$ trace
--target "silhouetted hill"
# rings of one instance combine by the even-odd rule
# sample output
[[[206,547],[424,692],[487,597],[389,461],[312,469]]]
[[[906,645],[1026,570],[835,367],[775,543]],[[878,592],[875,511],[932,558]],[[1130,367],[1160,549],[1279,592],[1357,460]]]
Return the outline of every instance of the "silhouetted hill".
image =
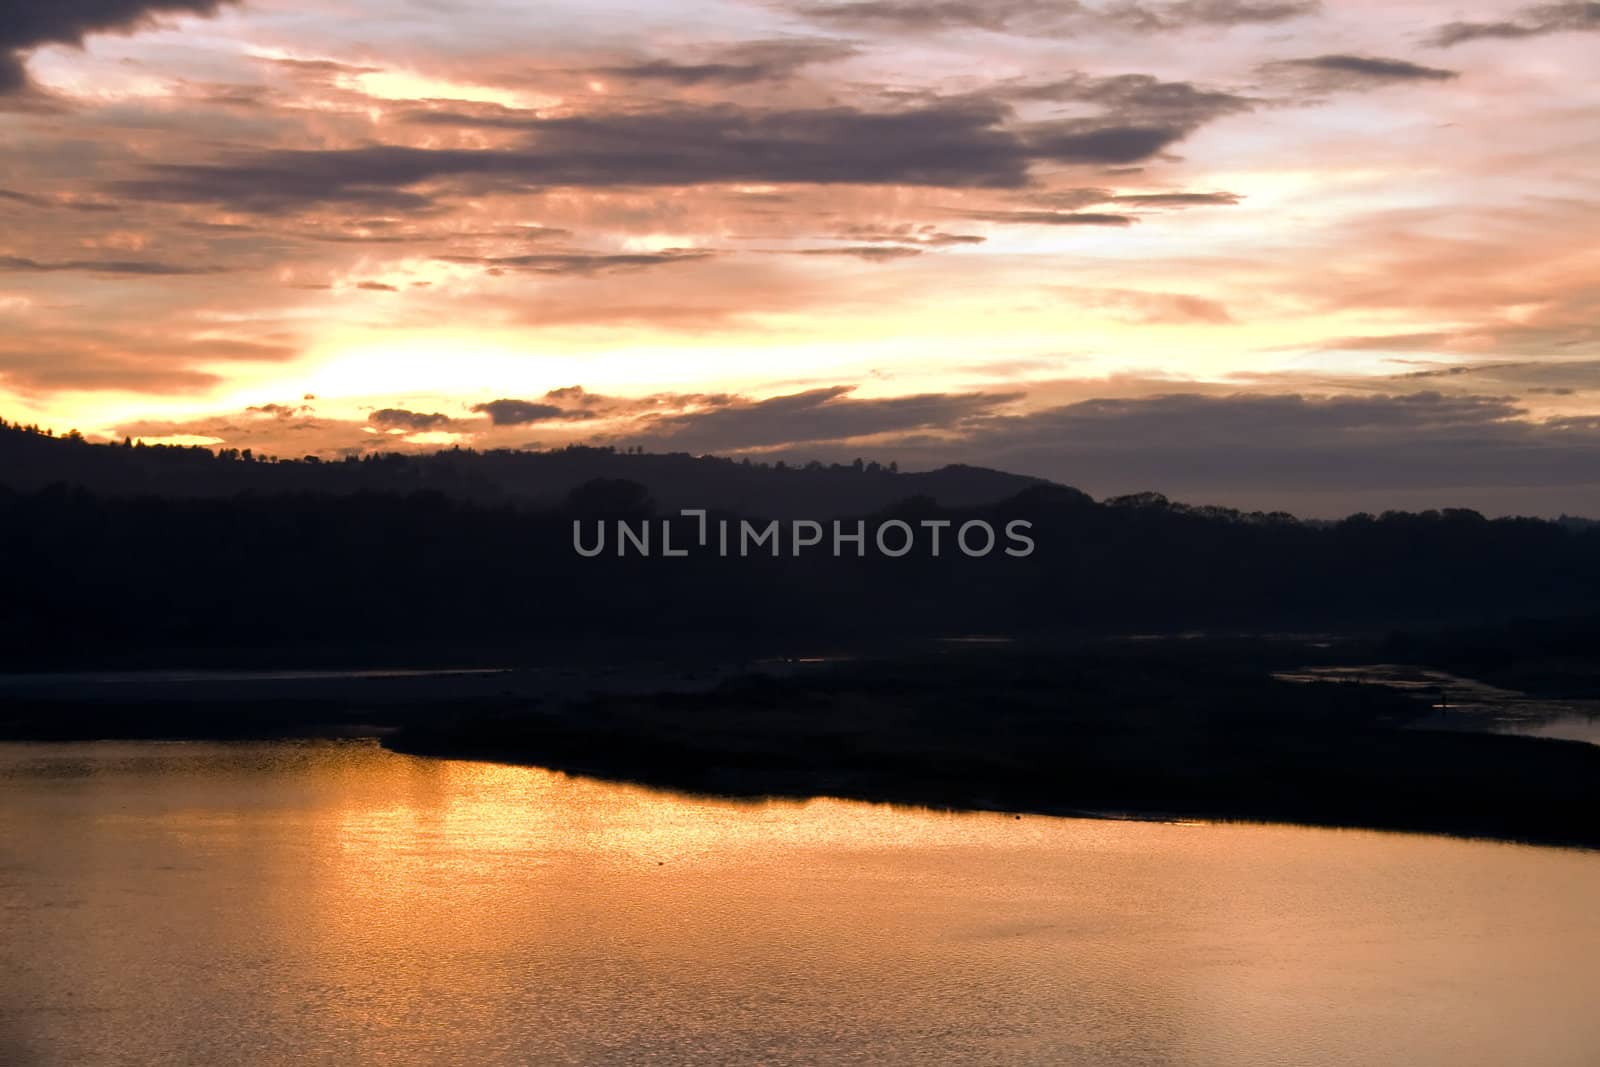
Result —
[[[59,437],[0,423],[0,484],[25,493],[59,483],[109,495],[196,498],[228,497],[240,493],[405,493],[428,490],[482,503],[512,502],[536,508],[556,507],[578,486],[597,479],[625,479],[645,485],[662,508],[701,507],[764,516],[826,518],[872,512],[909,497],[924,496],[951,507],[991,503],[1043,481],[983,468],[954,465],[930,472],[904,473],[875,464],[790,467],[684,454],[635,454],[583,446],[547,452],[446,450],[424,455],[389,453],[332,461],[309,457],[283,459],[201,447],[92,444],[79,437]]]
[[[1288,517],[1187,508],[1150,495],[1100,503],[1062,487],[1039,486],[993,505],[952,509],[918,497],[870,515],[863,552],[848,542],[836,557],[828,543],[794,552],[793,524],[780,524],[781,550],[737,548],[741,519],[713,513],[709,548],[699,547],[694,520],[674,519],[670,542],[687,556],[665,557],[660,518],[649,520],[650,556],[622,543],[614,515],[643,535],[649,493],[636,484],[616,480],[551,511],[457,499],[440,492],[247,494],[208,499],[111,496],[58,487],[27,494],[0,488],[0,657],[17,667],[96,662],[187,662],[196,650],[250,650],[253,657],[339,659],[337,649],[479,649],[514,650],[556,640],[604,643],[668,637],[701,641],[707,649],[750,640],[850,642],[917,634],[1096,632],[1203,629],[1308,630],[1483,624],[1514,618],[1593,614],[1600,610],[1600,529],[1573,530],[1537,519],[1487,520],[1471,512],[1396,513],[1309,526]],[[971,557],[954,546],[957,529],[984,522],[999,534],[994,550]],[[919,538],[917,551],[891,558],[872,542],[894,519]],[[1012,522],[1030,523],[1031,555],[1007,555],[1005,529]],[[575,523],[587,546],[604,530],[605,548],[589,559],[574,550]],[[730,555],[717,554],[715,529],[724,520],[735,533]],[[928,534],[942,523],[942,554],[931,555]]]

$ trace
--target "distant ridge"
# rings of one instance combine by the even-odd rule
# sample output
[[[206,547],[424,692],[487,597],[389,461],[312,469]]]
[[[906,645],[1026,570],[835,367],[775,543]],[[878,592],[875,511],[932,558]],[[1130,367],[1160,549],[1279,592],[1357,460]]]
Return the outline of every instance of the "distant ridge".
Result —
[[[1486,517],[1465,509],[1355,516],[1330,523],[1176,503],[1155,492],[1096,501],[1075,489],[969,466],[910,475],[868,463],[797,468],[685,455],[650,455],[581,447],[546,453],[456,451],[344,461],[270,462],[202,449],[101,445],[7,428],[0,433],[0,666],[193,660],[198,655],[357,658],[357,650],[520,648],[552,641],[694,639],[713,647],[923,635],[1209,631],[1360,632],[1600,615],[1600,526]],[[699,550],[666,556],[663,526],[680,507],[706,508],[722,529],[753,518],[789,532],[758,551],[700,539]],[[579,554],[577,534],[611,519],[643,527],[651,509],[662,555],[626,551],[619,529],[605,550]],[[1008,531],[1019,522],[1038,551],[966,551],[958,532],[968,527]],[[830,548],[799,551],[801,520],[835,521]],[[917,552],[881,550],[878,538],[889,525],[917,534]],[[853,550],[836,539],[852,518],[871,529]],[[679,519],[678,548],[696,540],[687,519]],[[932,547],[943,527],[945,552]]]
[[[625,480],[643,484],[660,509],[700,508],[780,518],[825,518],[873,513],[916,496],[956,509],[993,503],[1049,481],[960,463],[925,472],[903,472],[874,463],[790,466],[682,453],[648,454],[581,446],[546,452],[450,449],[427,454],[380,453],[348,460],[315,458],[269,459],[233,449],[217,451],[203,447],[94,444],[73,436],[56,437],[30,429],[0,423],[0,485],[27,493],[57,484],[81,487],[103,495],[205,499],[252,493],[329,493],[434,491],[479,503],[509,502],[536,508],[558,508],[575,488],[596,479]]]

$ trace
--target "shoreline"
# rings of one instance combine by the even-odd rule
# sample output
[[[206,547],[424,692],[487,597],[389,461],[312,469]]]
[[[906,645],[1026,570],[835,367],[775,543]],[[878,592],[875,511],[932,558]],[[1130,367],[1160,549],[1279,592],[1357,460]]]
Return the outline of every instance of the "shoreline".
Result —
[[[139,731],[54,730],[25,735],[6,729],[0,743],[51,745],[178,742],[232,744],[317,741],[367,741],[395,755],[538,768],[569,776],[595,778],[664,792],[744,802],[827,799],[955,812],[1122,821],[1247,823],[1434,835],[1521,845],[1600,851],[1600,825],[1549,824],[1535,818],[1483,819],[1481,812],[1394,811],[1381,818],[1369,807],[1359,810],[1315,810],[1263,796],[1227,806],[1175,803],[1169,795],[1159,806],[1128,795],[1094,804],[1052,796],[997,779],[976,782],[934,774],[921,779],[823,767],[783,774],[767,774],[743,768],[712,768],[709,773],[679,773],[626,766],[599,758],[577,759],[470,743],[443,743],[403,724],[330,721],[297,726],[223,731],[176,730],[154,727]],[[1582,742],[1505,735],[1419,730],[1412,735],[1523,742],[1521,755],[1563,749],[1573,755],[1596,747]],[[1600,752],[1586,761],[1600,766]],[[1483,781],[1485,791],[1503,783]]]
[[[0,692],[0,740],[255,740],[365,737],[398,754],[533,766],[680,792],[744,799],[825,797],[936,808],[1074,817],[1191,818],[1427,833],[1600,850],[1600,745],[1483,731],[1464,720],[1437,730],[1426,704],[1387,687],[1351,682],[1286,682],[1273,677],[1278,657],[1181,647],[1074,650],[976,646],[907,656],[800,663],[645,663],[429,673],[358,672],[244,679],[207,676],[198,683],[152,677],[147,687],[122,685]]]
[[[1483,819],[1481,813],[1397,812],[1382,818],[1365,809],[1365,813],[1314,810],[1281,805],[1269,799],[1227,807],[1175,804],[1169,799],[1159,806],[1146,806],[1129,797],[1116,804],[1090,805],[1036,795],[1005,795],[1003,783],[954,789],[934,778],[918,782],[879,783],[843,780],[837,772],[821,768],[808,777],[765,778],[738,771],[706,778],[649,773],[590,761],[571,761],[469,746],[447,748],[420,744],[403,730],[375,738],[380,747],[400,755],[539,768],[568,776],[592,778],[677,794],[756,803],[767,799],[798,800],[828,799],[956,812],[1120,821],[1244,823],[1431,835],[1518,845],[1600,851],[1600,826],[1540,825],[1534,821]],[[1526,738],[1530,743],[1593,748],[1581,742]]]
[[[436,749],[416,744],[401,726],[329,724],[291,732],[199,733],[146,732],[135,736],[92,736],[85,734],[23,737],[7,732],[0,744],[63,746],[104,743],[155,744],[163,743],[230,744],[322,742],[369,742],[395,755],[434,760],[453,760],[540,769],[571,777],[591,778],[670,794],[756,804],[766,800],[804,801],[826,799],[948,812],[1094,820],[1169,823],[1187,822],[1295,826],[1320,829],[1429,835],[1504,844],[1600,852],[1600,829],[1572,834],[1535,827],[1514,830],[1478,824],[1468,817],[1423,822],[1400,815],[1385,819],[1365,819],[1329,813],[1318,815],[1274,809],[1270,803],[1238,809],[1191,807],[1154,808],[1133,804],[1091,807],[1039,799],[1011,801],[997,796],[903,786],[843,786],[822,771],[814,781],[746,780],[741,786],[730,779],[693,781],[627,771],[597,763],[573,763],[487,749]],[[1590,747],[1581,742],[1527,738],[1538,743]]]

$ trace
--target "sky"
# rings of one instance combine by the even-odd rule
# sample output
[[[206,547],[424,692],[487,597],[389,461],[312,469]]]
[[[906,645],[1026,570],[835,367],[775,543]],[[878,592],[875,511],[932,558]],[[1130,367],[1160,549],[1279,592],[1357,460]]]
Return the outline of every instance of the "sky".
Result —
[[[105,438],[204,444],[286,456],[586,443],[795,461],[870,458],[912,469],[967,462],[1049,477],[1099,495],[1155,489],[1182,500],[1319,515],[1454,505],[1501,515],[1600,512],[1600,4],[1269,0],[617,0],[532,4],[510,0],[58,0],[9,13],[0,28],[0,417]]]

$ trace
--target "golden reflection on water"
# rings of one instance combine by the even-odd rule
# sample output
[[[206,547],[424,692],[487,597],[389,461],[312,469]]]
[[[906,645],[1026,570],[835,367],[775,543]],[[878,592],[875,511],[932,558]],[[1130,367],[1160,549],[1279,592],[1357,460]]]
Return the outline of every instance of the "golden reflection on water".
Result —
[[[527,768],[400,757],[365,744],[0,746],[0,899],[6,910],[0,1063],[470,1063],[719,1062],[1215,1064],[1594,1064],[1600,1038],[1593,998],[1600,993],[1600,855],[1413,836],[1261,826],[1113,822],[947,813],[827,800],[746,803],[674,795]]]

